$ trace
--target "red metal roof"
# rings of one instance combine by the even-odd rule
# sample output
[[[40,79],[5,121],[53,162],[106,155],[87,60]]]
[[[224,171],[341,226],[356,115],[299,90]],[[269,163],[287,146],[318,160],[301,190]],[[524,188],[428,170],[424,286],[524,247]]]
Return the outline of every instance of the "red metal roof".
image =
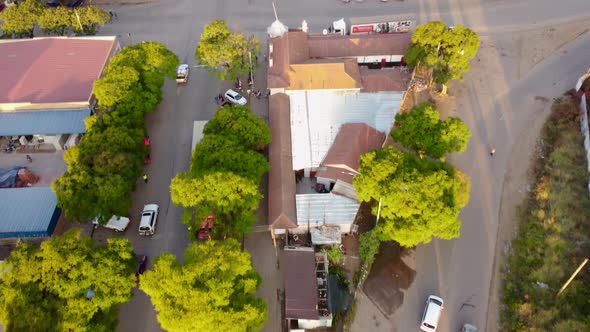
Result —
[[[269,162],[270,160],[268,205],[269,215],[268,221],[270,226],[276,229],[280,229],[293,228],[297,227],[296,216],[295,195],[296,191],[295,174],[292,167],[292,153],[290,119],[290,103],[289,96],[282,93],[270,95],[269,116],[269,126],[271,130],[272,138],[269,149]]]
[[[317,171],[316,176],[333,180],[333,181],[340,180],[352,184],[353,174],[357,173],[359,164],[359,159],[363,154],[380,148],[385,138],[385,134],[378,131],[366,124],[362,123],[347,123],[341,127],[333,143],[321,164],[326,169],[321,169]]]
[[[89,100],[92,94],[93,81],[99,78],[116,42],[116,37],[80,38],[51,37],[20,40],[8,40],[0,41],[0,96],[0,103],[53,103],[84,102]]]

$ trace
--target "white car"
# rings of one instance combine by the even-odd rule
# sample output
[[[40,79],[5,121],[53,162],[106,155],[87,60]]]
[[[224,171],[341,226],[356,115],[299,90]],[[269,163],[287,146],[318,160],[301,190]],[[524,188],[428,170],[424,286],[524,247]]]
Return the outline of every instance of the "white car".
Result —
[[[465,324],[464,324],[462,329],[461,332],[477,332],[477,328],[473,325],[467,323]]]
[[[159,208],[157,204],[148,204],[144,206],[140,221],[139,230],[139,235],[146,236],[154,235],[156,226]]]
[[[114,216],[104,225],[102,225],[106,228],[112,229],[118,232],[122,232],[126,229],[130,222],[129,218],[116,216]],[[96,228],[100,225],[99,221],[100,217],[98,217],[93,220],[94,227]]]
[[[189,74],[189,68],[188,64],[182,64],[178,66],[176,76],[176,82],[179,83],[187,83]]]
[[[231,89],[230,89],[228,90],[227,90],[224,96],[228,100],[232,103],[242,105],[242,106],[247,104],[247,100],[237,92]]]
[[[430,295],[427,300],[425,308],[420,325],[420,329],[427,332],[436,332],[436,331],[443,307],[443,301],[441,298],[434,295]]]

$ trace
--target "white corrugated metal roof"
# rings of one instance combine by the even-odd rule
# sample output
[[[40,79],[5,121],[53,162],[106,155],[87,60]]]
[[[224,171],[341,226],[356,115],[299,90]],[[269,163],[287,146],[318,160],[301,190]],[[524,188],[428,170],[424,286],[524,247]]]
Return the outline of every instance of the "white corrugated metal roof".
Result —
[[[293,150],[293,170],[311,167],[318,167],[332,144],[341,126],[346,123],[365,123],[385,134],[389,133],[396,113],[405,92],[360,93],[352,90],[286,90],[290,97],[291,117],[291,130]]]
[[[361,203],[346,197],[329,193],[321,194],[296,194],[297,221],[298,225],[307,225],[308,219],[310,226],[321,225],[325,224],[330,225],[351,224],[353,223]]]

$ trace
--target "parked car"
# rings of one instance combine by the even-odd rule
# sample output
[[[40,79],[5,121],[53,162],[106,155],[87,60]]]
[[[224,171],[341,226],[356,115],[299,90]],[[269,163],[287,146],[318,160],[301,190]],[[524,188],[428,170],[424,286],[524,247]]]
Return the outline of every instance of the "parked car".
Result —
[[[176,76],[176,82],[179,83],[187,83],[189,74],[189,68],[188,64],[182,64],[178,66]]]
[[[149,236],[154,234],[156,226],[159,208],[157,204],[148,204],[144,206],[142,214],[140,221],[139,230],[139,235],[144,236]]]
[[[427,332],[436,332],[438,324],[443,307],[443,301],[441,298],[434,295],[430,295],[427,300],[425,308],[420,325],[420,329]]]
[[[227,99],[232,103],[242,105],[242,106],[247,104],[247,100],[237,92],[231,89],[230,89],[228,90],[227,90],[224,96]]]
[[[474,325],[468,324],[467,323],[463,325],[461,332],[477,332],[477,329]]]
[[[138,258],[138,262],[135,274],[137,281],[139,281],[139,276],[145,272],[147,265],[148,256],[144,255],[139,255]]]
[[[103,227],[115,230],[117,232],[122,232],[126,229],[130,222],[129,218],[116,216],[113,216],[107,223],[103,225]],[[100,224],[99,220],[102,218],[99,216],[93,220],[94,228],[98,228]]]
[[[197,238],[200,240],[205,240],[210,238],[212,230],[214,217],[213,215],[209,215],[206,220],[202,222],[200,228],[197,232]]]

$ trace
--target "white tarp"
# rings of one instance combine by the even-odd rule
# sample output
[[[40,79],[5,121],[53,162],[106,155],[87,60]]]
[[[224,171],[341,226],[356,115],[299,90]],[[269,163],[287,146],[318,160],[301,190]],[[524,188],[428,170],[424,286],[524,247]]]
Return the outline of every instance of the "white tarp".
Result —
[[[192,146],[191,151],[191,155],[193,150],[194,151],[196,144],[198,144],[202,139],[204,135],[203,130],[208,121],[194,121],[193,126]]]
[[[268,27],[267,26],[267,31],[268,35],[272,38],[281,36],[288,31],[288,27],[281,22],[277,19]]]
[[[341,231],[340,227],[321,226],[319,227],[315,227],[310,229],[311,237],[311,241],[313,245],[322,245],[341,244]]]

